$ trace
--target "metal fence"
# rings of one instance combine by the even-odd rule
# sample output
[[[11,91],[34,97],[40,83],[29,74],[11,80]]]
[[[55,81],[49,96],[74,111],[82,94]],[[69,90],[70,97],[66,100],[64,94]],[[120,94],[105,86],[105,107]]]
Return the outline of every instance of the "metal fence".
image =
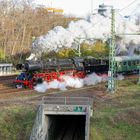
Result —
[[[43,104],[54,104],[69,105],[92,105],[93,101],[91,98],[85,97],[43,97],[42,100]]]

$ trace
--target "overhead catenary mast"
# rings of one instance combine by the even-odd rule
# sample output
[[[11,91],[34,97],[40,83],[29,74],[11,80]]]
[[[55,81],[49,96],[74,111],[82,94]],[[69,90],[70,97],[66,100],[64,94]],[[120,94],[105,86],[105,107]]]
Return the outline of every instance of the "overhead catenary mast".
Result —
[[[108,79],[108,92],[114,93],[115,91],[116,86],[115,83],[116,66],[115,63],[115,9],[112,8],[111,11],[111,38],[110,42],[109,57],[109,64]]]
[[[116,66],[115,63],[115,35],[116,37],[115,32],[115,8],[114,10],[113,6],[109,5],[107,5],[101,4],[103,5],[99,5],[98,13],[99,13],[104,16],[106,15],[104,14],[107,10],[106,7],[110,7],[111,9],[111,35],[109,51],[109,64],[108,79],[108,86],[107,91],[113,93],[115,92],[116,85],[115,84]]]

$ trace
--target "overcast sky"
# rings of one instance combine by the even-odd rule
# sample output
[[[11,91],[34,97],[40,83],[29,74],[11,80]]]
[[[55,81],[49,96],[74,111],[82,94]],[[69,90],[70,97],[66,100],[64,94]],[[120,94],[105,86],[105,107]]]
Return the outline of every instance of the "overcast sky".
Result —
[[[41,5],[45,5],[49,7],[60,8],[62,8],[64,10],[64,14],[70,14],[78,16],[84,16],[91,12],[92,10],[94,13],[94,9],[97,9],[99,4],[103,4],[103,3],[107,5],[112,5],[117,9],[121,9],[128,6],[128,8],[126,8],[120,12],[124,15],[128,15],[131,14],[132,11],[136,8],[139,3],[140,5],[140,0],[35,0],[35,2]],[[140,8],[139,9],[140,11]]]

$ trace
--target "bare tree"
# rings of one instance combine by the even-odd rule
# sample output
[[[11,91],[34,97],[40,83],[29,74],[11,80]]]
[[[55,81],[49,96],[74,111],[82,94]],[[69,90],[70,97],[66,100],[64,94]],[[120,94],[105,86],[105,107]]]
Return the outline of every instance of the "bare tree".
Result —
[[[33,8],[33,4],[34,0],[0,0],[0,50],[0,54],[4,54],[3,57],[7,56],[9,57],[8,53],[9,54],[14,55],[21,53],[21,54],[30,51],[31,46],[32,42],[32,38],[33,36],[37,37],[46,33],[57,25],[66,27],[71,20],[76,20],[76,18],[67,18],[62,15],[58,14],[59,15],[49,12],[48,11],[46,7],[39,7]]]

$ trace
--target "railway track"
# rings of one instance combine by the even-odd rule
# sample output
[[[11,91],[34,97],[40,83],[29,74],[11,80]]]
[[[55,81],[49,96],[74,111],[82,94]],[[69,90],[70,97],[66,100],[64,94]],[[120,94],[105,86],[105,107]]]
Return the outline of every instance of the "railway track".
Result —
[[[77,127],[75,124],[73,127],[73,124],[69,124],[69,127],[68,125],[64,132],[63,137],[59,140],[83,140],[81,139],[76,138],[77,131]]]
[[[3,98],[1,98],[0,99],[0,105],[4,105],[5,103],[5,105],[18,104],[41,104],[42,102],[42,97],[46,96],[55,97],[60,96],[58,97],[62,96],[62,97],[64,96],[71,97],[69,96],[74,97],[80,97],[78,96],[88,97],[101,98],[98,95],[98,94],[93,93],[92,88],[93,90],[93,86],[89,86],[91,87],[86,87],[78,89],[71,89],[67,91],[58,91],[43,93],[39,94],[37,93],[33,90],[20,91],[12,93],[3,94]],[[82,93],[83,91],[83,94],[78,94],[81,93]],[[92,93],[93,95],[90,94]],[[1,97],[1,93],[0,96]],[[6,95],[8,94],[8,96]],[[103,97],[104,99],[104,96]]]
[[[13,80],[14,80],[16,76],[12,76],[14,75],[10,76],[6,76],[0,77],[0,89],[6,87],[13,87]]]
[[[1,103],[3,104],[4,102],[8,104],[12,104],[13,102],[18,104],[21,103],[25,103],[25,102],[30,104],[40,103],[43,96],[72,96],[77,97],[81,96],[86,97],[90,97],[96,99],[98,99],[100,101],[105,101],[111,98],[113,98],[108,94],[106,94],[106,90],[105,87],[100,87],[90,86],[77,89],[68,89],[67,91],[51,90],[50,90],[45,93],[40,93],[40,94],[33,90],[27,89],[15,89],[12,82],[13,80],[12,78],[16,77],[14,76],[9,76],[9,80],[5,80],[0,78],[0,105]],[[124,78],[130,79],[128,78],[135,78],[138,76],[136,75],[130,75]],[[7,81],[7,83],[4,82]]]
[[[19,94],[25,93],[29,93],[31,91],[35,91],[33,90],[29,90],[25,89],[19,90],[21,89],[8,89],[0,91],[0,97],[3,93],[5,95],[9,95],[15,93],[13,94],[21,93]]]
[[[0,81],[3,80],[7,80],[11,79],[12,80],[18,76],[16,75],[9,75],[7,76],[0,76]]]
[[[53,136],[53,139],[56,140],[84,140],[85,136],[85,128],[82,122],[81,121],[81,117],[79,120],[79,118],[77,119],[76,117],[76,122],[74,118],[70,119],[71,118],[66,118],[62,120],[60,120],[61,124],[61,128],[58,127],[59,130],[58,130],[57,134]]]
[[[13,91],[18,92],[18,90],[20,91],[19,92],[23,90],[24,89],[17,89],[15,88],[13,82],[17,76],[18,75],[9,75],[7,76],[0,76],[0,95],[3,91],[7,93],[8,93],[8,89],[10,93],[11,92],[15,92]],[[28,90],[30,89],[25,89]]]

